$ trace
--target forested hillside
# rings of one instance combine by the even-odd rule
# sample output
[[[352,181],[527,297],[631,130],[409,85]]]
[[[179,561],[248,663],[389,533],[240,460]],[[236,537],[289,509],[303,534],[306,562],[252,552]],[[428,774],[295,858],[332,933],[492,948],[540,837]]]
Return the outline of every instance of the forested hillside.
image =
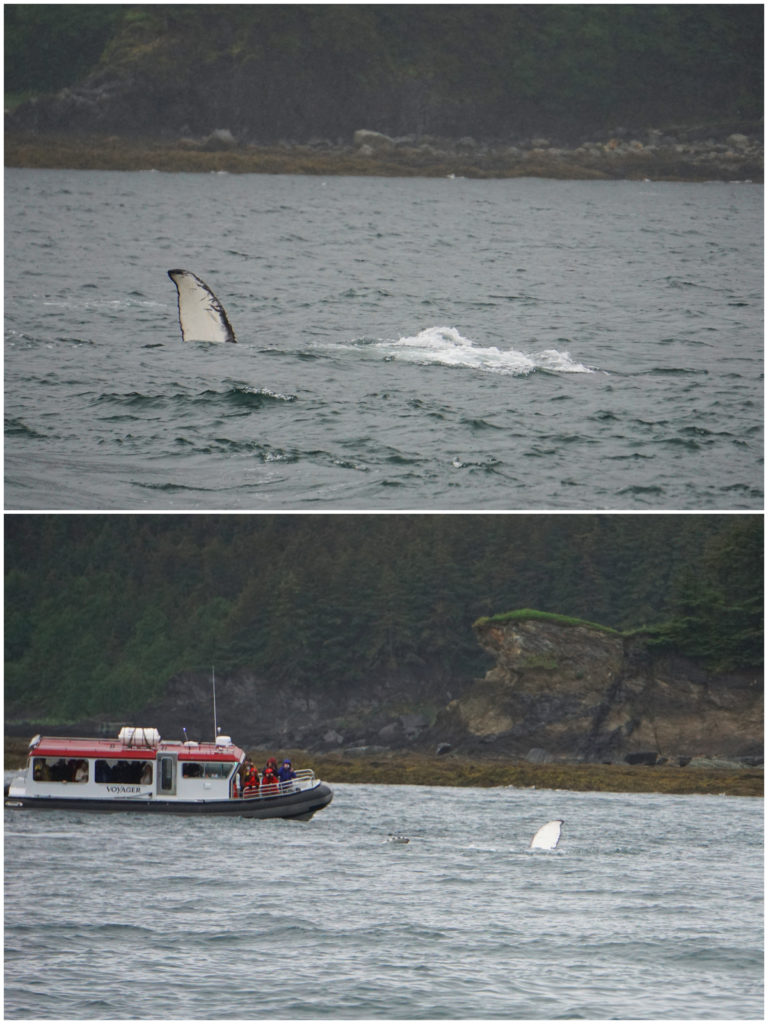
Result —
[[[5,516],[6,716],[74,720],[91,715],[125,715],[159,698],[169,678],[182,672],[245,667],[277,685],[295,683],[310,691],[332,688],[365,689],[388,675],[429,673],[442,666],[448,676],[470,680],[488,667],[471,629],[476,618],[525,607],[572,616],[624,630],[655,624],[657,641],[719,669],[753,666],[762,662],[762,516],[591,515],[129,516],[9,516]]]
[[[758,121],[762,115],[762,5],[715,4],[283,5],[268,4],[48,5],[5,5],[6,95],[38,95],[79,85],[59,102],[20,109],[16,127],[122,133],[205,133],[227,127],[241,140],[259,143],[324,136],[335,141],[365,127],[393,135],[505,138],[553,133],[567,139],[586,132],[703,123]]]

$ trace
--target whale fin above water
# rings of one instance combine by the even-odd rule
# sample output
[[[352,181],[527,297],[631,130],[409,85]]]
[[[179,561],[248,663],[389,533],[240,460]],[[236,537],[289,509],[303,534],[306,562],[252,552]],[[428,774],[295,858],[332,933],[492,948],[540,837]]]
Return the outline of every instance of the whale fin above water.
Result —
[[[555,849],[559,841],[561,833],[561,829],[564,822],[561,818],[549,822],[541,827],[536,833],[533,838],[530,845],[530,849],[540,849],[551,850]]]
[[[222,342],[237,342],[234,333],[223,307],[209,287],[192,272],[181,269],[170,269],[168,275],[175,285],[178,293],[178,306],[179,320],[183,341]]]

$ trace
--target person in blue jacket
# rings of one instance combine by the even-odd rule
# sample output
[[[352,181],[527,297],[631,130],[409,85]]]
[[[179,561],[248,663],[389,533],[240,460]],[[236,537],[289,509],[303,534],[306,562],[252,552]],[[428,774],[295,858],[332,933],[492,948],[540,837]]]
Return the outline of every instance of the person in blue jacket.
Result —
[[[290,760],[284,760],[278,770],[278,778],[281,783],[285,783],[296,778],[296,773],[293,771]]]

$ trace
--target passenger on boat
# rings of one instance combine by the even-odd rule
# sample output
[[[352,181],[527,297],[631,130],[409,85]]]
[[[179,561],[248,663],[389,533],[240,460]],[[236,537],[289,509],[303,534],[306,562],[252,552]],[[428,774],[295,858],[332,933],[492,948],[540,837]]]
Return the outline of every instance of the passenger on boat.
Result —
[[[296,773],[293,771],[290,760],[284,760],[281,765],[278,771],[278,778],[281,783],[287,783],[292,779],[296,778]]]
[[[261,785],[262,795],[267,795],[277,793],[279,781],[276,769],[277,767],[275,758],[270,758],[267,763],[262,774]]]
[[[78,783],[85,782],[88,780],[88,762],[85,760],[81,760],[77,762],[74,775],[74,781]]]
[[[250,763],[250,767],[248,771],[242,778],[242,797],[246,798],[258,796],[259,788],[259,776],[254,764]]]
[[[253,767],[253,763],[250,758],[246,758],[240,765],[237,770],[237,774],[239,777],[241,790],[244,788],[246,779],[250,773],[251,768]]]
[[[68,781],[67,776],[68,774],[66,761],[61,757],[57,762],[50,767],[49,776],[51,781]]]

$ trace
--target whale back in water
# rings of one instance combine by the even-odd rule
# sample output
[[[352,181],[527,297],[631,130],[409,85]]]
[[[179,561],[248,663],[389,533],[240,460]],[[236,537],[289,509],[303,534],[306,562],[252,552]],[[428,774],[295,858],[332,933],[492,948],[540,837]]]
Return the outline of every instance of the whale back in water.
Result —
[[[170,269],[168,275],[177,288],[179,320],[183,341],[222,342],[237,342],[234,333],[223,307],[209,287],[192,272],[181,269]]]
[[[557,819],[549,822],[541,827],[536,833],[533,838],[530,845],[530,849],[539,849],[552,850],[556,848],[560,838],[562,825],[564,823],[562,819]]]

